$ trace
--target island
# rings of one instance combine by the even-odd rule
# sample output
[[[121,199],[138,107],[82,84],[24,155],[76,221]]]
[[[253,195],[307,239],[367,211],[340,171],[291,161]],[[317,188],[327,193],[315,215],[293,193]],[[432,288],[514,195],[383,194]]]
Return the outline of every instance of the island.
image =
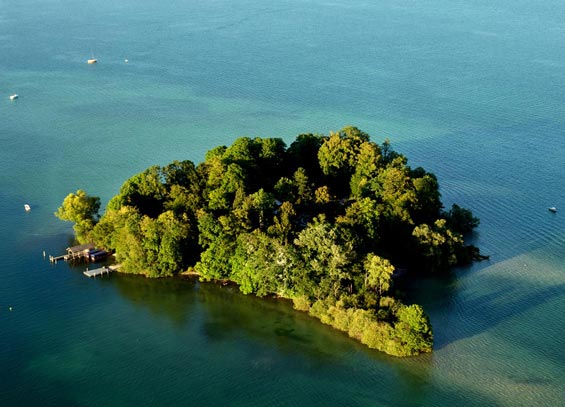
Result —
[[[72,221],[78,243],[93,242],[98,247],[114,252],[121,272],[139,274],[149,277],[165,277],[181,274],[194,274],[201,280],[237,284],[242,293],[291,299],[296,308],[346,333],[369,347],[397,356],[410,356],[433,351],[433,334],[429,319],[420,305],[403,303],[392,291],[398,273],[409,276],[444,272],[453,267],[481,258],[478,248],[465,244],[464,237],[480,223],[468,209],[454,205],[448,210],[444,209],[436,176],[420,167],[411,168],[406,157],[394,150],[388,139],[380,144],[371,141],[369,135],[353,126],[328,135],[300,134],[288,147],[281,138],[239,138],[230,146],[220,146],[208,151],[203,162],[196,166],[190,161],[175,161],[163,167],[153,166],[125,181],[117,195],[110,200],[103,215],[99,215],[100,199],[81,190],[67,196],[55,215],[63,220]]]

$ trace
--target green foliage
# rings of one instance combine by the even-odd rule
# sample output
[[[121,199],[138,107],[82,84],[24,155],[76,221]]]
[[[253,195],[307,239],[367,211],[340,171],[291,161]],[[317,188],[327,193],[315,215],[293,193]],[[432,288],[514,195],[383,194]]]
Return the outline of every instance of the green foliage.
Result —
[[[273,219],[273,224],[268,228],[268,232],[275,237],[279,239],[282,244],[287,245],[292,235],[294,221],[296,216],[296,212],[292,203],[286,201],[281,204],[278,212]]]
[[[322,174],[318,160],[313,159],[318,156],[318,152],[324,140],[324,137],[320,135],[308,134],[302,134],[297,136],[296,140],[291,144],[287,151],[287,161],[291,168],[304,168],[307,174],[311,174],[310,175],[316,183],[321,180]]]
[[[415,223],[421,223],[432,222],[439,217],[442,206],[441,199],[440,201],[441,195],[439,191],[439,185],[434,174],[426,173],[422,168],[421,172],[421,176],[414,176],[417,174],[412,174],[412,181],[414,186],[416,197],[413,209],[412,217]]]
[[[235,244],[229,240],[225,239],[216,239],[210,244],[206,250],[201,253],[200,261],[197,262],[194,267],[195,271],[200,274],[200,278],[205,281],[216,280],[221,280],[228,279],[231,273],[230,260],[234,254],[235,248]]]
[[[185,217],[178,217],[171,211],[164,212],[155,219],[139,213],[137,209],[130,207],[124,207],[117,213],[113,211],[111,220],[115,222],[112,230],[109,229],[109,220],[104,219],[104,229],[109,233],[104,241],[106,245],[113,244],[117,253],[117,258],[125,271],[136,274],[143,274],[149,277],[159,277],[170,276],[183,267],[183,249],[188,238],[187,231],[191,228]]]
[[[445,270],[459,263],[458,253],[465,244],[460,234],[454,232],[446,227],[446,219],[439,219],[431,226],[424,224],[415,227],[412,234],[416,243],[418,256],[422,263],[428,270],[433,272]]]
[[[403,355],[409,356],[424,352],[432,352],[433,336],[428,318],[425,314],[421,306],[415,304],[408,306],[403,306],[398,309],[397,314],[398,319],[394,326],[395,338],[402,345]]]
[[[119,195],[112,200],[112,209],[118,209],[123,206],[130,206],[138,209],[141,214],[153,217],[157,217],[162,212],[164,199],[166,192],[161,171],[158,166],[152,166],[146,170],[132,177],[124,183],[120,190]]]
[[[62,220],[76,223],[73,227],[78,241],[83,243],[89,240],[89,233],[94,227],[98,219],[98,212],[100,208],[100,197],[90,196],[84,191],[79,189],[75,194],[71,193],[65,197],[61,207],[55,212],[55,216]]]
[[[318,160],[323,174],[327,176],[330,183],[331,188],[341,194],[347,194],[351,176],[355,172],[361,150],[361,146],[368,141],[368,135],[353,127],[347,127],[338,133],[331,133],[329,137],[325,139],[318,151]]]
[[[297,204],[307,204],[311,202],[313,198],[312,194],[312,190],[310,182],[305,170],[303,167],[299,167],[294,174],[294,183],[296,187],[297,200],[296,201]]]
[[[378,291],[380,298],[382,294],[390,289],[392,281],[392,276],[395,269],[389,260],[370,253],[367,257],[364,263],[365,279],[365,287],[374,290]]]
[[[393,222],[402,222],[412,224],[413,222],[411,214],[412,207],[417,200],[416,192],[410,177],[410,173],[409,169],[406,165],[406,159],[403,157],[397,157],[384,168],[380,171],[375,180],[374,184],[376,196],[384,203],[383,210],[383,215]]]
[[[98,217],[98,213],[100,206],[100,200],[98,197],[90,196],[84,191],[79,189],[75,194],[71,193],[65,198],[61,207],[60,206],[55,214],[60,220],[75,222],[75,223],[83,221],[96,221]]]
[[[257,230],[254,232],[240,235],[237,240],[235,252],[230,260],[232,271],[230,278],[240,285],[240,289],[244,294],[254,293],[259,296],[263,296],[273,292],[284,295],[289,288],[289,271],[292,267],[292,263],[286,250],[278,241]]]
[[[361,144],[354,164],[355,166],[355,171],[351,177],[350,186],[352,196],[358,198],[365,196],[370,195],[370,181],[377,176],[379,168],[381,165],[381,150],[377,144],[366,141]]]
[[[349,228],[354,234],[360,238],[367,252],[375,250],[380,236],[381,208],[375,200],[368,197],[359,199],[351,203],[345,210],[345,214],[337,218],[336,222]]]
[[[205,156],[205,162],[210,162],[217,158],[221,159],[224,155],[227,149],[227,146],[218,146],[208,151]]]
[[[460,234],[469,231],[479,223],[469,211],[454,205],[449,212],[443,212],[437,177],[421,168],[411,169],[406,158],[393,150],[388,139],[380,145],[370,141],[369,136],[355,127],[347,127],[328,136],[301,134],[289,147],[279,138],[239,138],[230,146],[220,146],[208,151],[204,162],[195,167],[191,161],[175,161],[164,167],[153,166],[127,180],[109,204],[105,213],[98,222],[99,199],[80,191],[67,197],[56,215],[62,219],[73,221],[78,239],[91,239],[100,247],[115,251],[123,271],[153,277],[169,276],[188,268],[197,272],[202,280],[229,280],[238,284],[243,293],[261,296],[273,294],[292,299],[295,307],[341,330],[370,347],[401,356],[431,351],[432,335],[428,319],[419,306],[405,306],[391,294],[395,265],[400,262],[413,271],[438,271],[480,255],[477,248],[465,246]]]
[[[467,209],[461,207],[456,204],[453,204],[451,210],[446,213],[446,217],[449,227],[454,231],[463,234],[469,233],[480,224],[480,220],[478,218],[474,217],[471,211]]]
[[[124,271],[135,274],[140,274],[149,273],[148,264],[143,248],[143,235],[141,229],[141,222],[143,217],[138,210],[132,207],[125,206],[121,208],[117,217],[121,225],[116,224],[114,247],[116,251],[116,259],[121,264]]]
[[[349,277],[349,271],[356,256],[352,241],[341,234],[338,228],[330,224],[322,218],[317,218],[300,233],[294,243],[298,250],[300,265],[294,277],[298,287],[302,288],[304,294],[316,299],[320,299],[330,296],[337,299],[341,291],[344,287],[343,283]]]
[[[117,241],[117,233],[125,225],[125,217],[123,213],[129,207],[125,207],[119,210],[115,210],[107,209],[104,215],[98,223],[94,227],[91,233],[91,237],[94,242],[96,242],[99,247],[107,250],[111,250],[116,247]]]
[[[293,300],[293,305],[296,310],[301,311],[307,312],[310,310],[311,304],[310,300],[309,299],[306,295],[300,295],[302,296],[294,297]]]

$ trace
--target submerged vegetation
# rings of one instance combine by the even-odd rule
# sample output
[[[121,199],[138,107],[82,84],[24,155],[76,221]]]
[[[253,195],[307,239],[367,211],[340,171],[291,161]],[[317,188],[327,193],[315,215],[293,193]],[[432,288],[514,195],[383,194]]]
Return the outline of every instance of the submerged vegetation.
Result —
[[[102,217],[98,219],[99,199],[80,190],[67,196],[56,214],[59,218],[74,222],[77,239],[82,242],[91,241],[107,250],[114,250],[122,271],[153,277],[162,277],[185,271],[197,273],[201,280],[234,281],[244,294],[273,295],[292,299],[296,309],[304,311],[372,347],[400,357],[432,351],[432,331],[427,317],[420,305],[405,305],[391,293],[395,272],[400,269],[413,273],[436,273],[479,257],[478,248],[465,245],[462,234],[470,232],[479,223],[470,211],[455,205],[448,211],[443,210],[436,176],[422,169],[408,166],[406,157],[394,151],[388,141],[380,144],[370,141],[369,136],[354,126],[329,135],[300,134],[289,147],[278,138],[239,138],[230,146],[216,147],[208,152],[204,162],[196,166],[190,161],[176,161],[164,167],[153,166],[127,180],[109,204]]]

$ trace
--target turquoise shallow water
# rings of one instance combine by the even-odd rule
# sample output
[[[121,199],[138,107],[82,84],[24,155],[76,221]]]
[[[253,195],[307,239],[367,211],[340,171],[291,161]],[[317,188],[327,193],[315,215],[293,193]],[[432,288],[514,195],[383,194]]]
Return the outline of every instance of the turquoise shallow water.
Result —
[[[352,1],[290,0],[269,4],[255,0],[201,2],[189,0],[160,3],[145,1],[0,0],[0,371],[0,402],[4,405],[226,405],[501,406],[563,405],[565,360],[563,310],[565,306],[565,136],[565,4],[551,0],[539,4],[525,1]],[[201,160],[208,149],[244,136],[280,136],[289,142],[300,132],[328,133],[353,123],[380,141],[389,136],[397,150],[438,176],[446,205],[456,202],[472,209],[482,222],[473,239],[492,260],[456,271],[452,277],[417,282],[408,293],[426,306],[435,329],[436,349],[432,355],[400,360],[373,352],[294,310],[287,304],[243,296],[230,289],[178,280],[151,281],[119,275],[90,281],[77,269],[45,263],[41,252],[59,253],[70,243],[72,229],[52,216],[66,194],[81,187],[107,201],[126,178],[154,164],[165,164],[175,159]],[[93,54],[100,62],[93,67],[85,63]],[[549,205],[562,209],[555,215],[547,211]],[[12,92],[21,95],[17,102],[7,99]],[[22,204],[29,203],[33,209],[25,214]]]

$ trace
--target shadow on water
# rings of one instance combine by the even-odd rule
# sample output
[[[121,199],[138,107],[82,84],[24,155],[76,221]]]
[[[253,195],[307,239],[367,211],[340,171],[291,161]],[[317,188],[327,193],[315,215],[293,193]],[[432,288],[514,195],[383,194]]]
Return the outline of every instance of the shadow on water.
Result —
[[[292,305],[288,301],[269,298],[260,298],[240,293],[236,286],[223,286],[212,283],[200,283],[197,279],[183,278],[148,279],[141,276],[115,274],[112,279],[121,296],[138,307],[146,309],[156,316],[165,317],[175,323],[179,327],[185,327],[191,323],[197,323],[201,332],[210,341],[229,341],[235,338],[247,337],[266,342],[282,349],[287,346],[289,350],[299,347],[314,348],[313,344],[315,335],[310,330],[313,319],[292,309]],[[325,354],[322,349],[319,356]]]
[[[481,277],[480,286],[475,283],[470,287],[462,288],[461,281],[469,273],[477,273],[484,269],[483,265],[458,270],[440,277],[424,278],[407,283],[405,287],[408,297],[415,302],[422,304],[432,319],[432,323],[442,328],[434,330],[435,342],[434,348],[438,350],[460,340],[486,332],[510,319],[526,313],[532,309],[555,300],[565,294],[565,283],[559,283],[550,285],[528,284],[516,277],[505,274],[486,274]],[[451,323],[457,323],[456,329],[452,329]]]
[[[289,301],[275,298],[262,298],[242,294],[236,286],[223,286],[213,283],[200,283],[197,279],[183,278],[148,279],[144,277],[117,273],[111,276],[111,280],[123,298],[129,301],[136,307],[147,310],[158,317],[164,317],[173,322],[177,328],[188,329],[190,324],[196,324],[198,331],[211,343],[215,343],[243,340],[250,340],[256,343],[273,347],[282,352],[310,354],[319,360],[327,358],[333,359],[336,354],[343,354],[349,352],[351,344],[358,343],[306,314],[295,311]]]
[[[157,317],[165,317],[172,321],[176,326],[183,327],[188,321],[190,316],[193,312],[197,299],[194,293],[198,288],[198,281],[173,278],[153,279],[149,279],[142,276],[129,275],[125,274],[116,274],[111,278],[122,297],[133,303],[136,307],[145,308]]]
[[[328,375],[331,379],[349,383],[346,391],[337,386],[327,397],[327,405],[335,405],[337,401],[350,405],[367,405],[376,406],[393,404],[397,406],[437,405],[438,400],[449,400],[451,405],[472,406],[486,405],[497,406],[496,402],[482,394],[448,388],[438,384],[434,375],[434,355],[424,355],[413,358],[396,358],[368,348],[345,334],[321,323],[316,319],[293,309],[289,301],[271,298],[260,298],[241,294],[235,286],[224,287],[209,283],[199,284],[197,294],[204,315],[200,329],[209,342],[227,344],[231,347],[235,341],[240,346],[248,346],[252,348],[249,354],[257,358],[255,367],[271,374],[278,374],[277,366],[284,363],[285,367],[284,374],[305,375],[308,382],[314,377]]]
[[[533,286],[527,291],[523,285],[502,277],[496,277],[488,284],[492,287],[498,287],[493,291],[464,299],[466,323],[460,326],[455,335],[451,336],[448,342],[438,342],[436,347],[440,348],[452,342],[479,334],[492,328],[510,319],[527,312],[531,309],[552,301],[556,298],[563,295],[565,291],[565,283],[557,284],[552,286],[538,287]]]
[[[179,278],[149,279],[139,276],[116,274],[110,279],[123,297],[138,307],[146,309],[156,316],[165,317],[174,322],[176,326],[185,329],[191,324],[197,324],[199,330],[206,338],[208,342],[225,342],[243,340],[250,340],[258,344],[272,347],[283,353],[309,355],[320,361],[326,359],[335,361],[354,349],[382,362],[396,359],[369,349],[342,333],[321,323],[316,319],[293,309],[291,301],[274,298],[261,298],[240,293],[237,286],[223,286],[213,283],[201,283],[194,279]]]
[[[224,287],[208,283],[200,284],[198,292],[198,299],[203,308],[204,317],[201,328],[202,332],[210,341],[229,341],[235,338],[249,339],[259,344],[274,347],[280,352],[290,354],[300,353],[311,356],[319,362],[326,360],[336,360],[336,356],[347,352],[349,340],[330,328],[325,326],[306,314],[294,310],[291,303],[286,300],[271,298],[260,298],[250,295],[245,295],[239,292],[237,287],[233,286]]]
[[[395,358],[370,349],[340,332],[303,313],[295,311],[288,301],[271,298],[260,298],[240,293],[236,286],[222,286],[212,283],[201,283],[196,280],[183,278],[149,279],[139,276],[115,274],[108,281],[117,287],[122,298],[160,318],[171,320],[175,328],[200,334],[205,340],[200,351],[204,354],[214,354],[229,350],[231,356],[250,377],[272,376],[283,382],[280,386],[289,386],[296,376],[316,387],[327,382],[334,388],[327,396],[328,405],[356,405],[387,406],[438,405],[448,400],[451,406],[498,405],[484,394],[474,394],[467,389],[459,389],[442,378],[438,382],[433,354],[405,359]],[[291,401],[308,401],[314,394],[301,388],[287,394],[275,405],[295,405]],[[231,399],[238,398],[233,394],[225,394]],[[214,358],[208,363],[221,363]],[[226,391],[233,390],[226,382]]]

